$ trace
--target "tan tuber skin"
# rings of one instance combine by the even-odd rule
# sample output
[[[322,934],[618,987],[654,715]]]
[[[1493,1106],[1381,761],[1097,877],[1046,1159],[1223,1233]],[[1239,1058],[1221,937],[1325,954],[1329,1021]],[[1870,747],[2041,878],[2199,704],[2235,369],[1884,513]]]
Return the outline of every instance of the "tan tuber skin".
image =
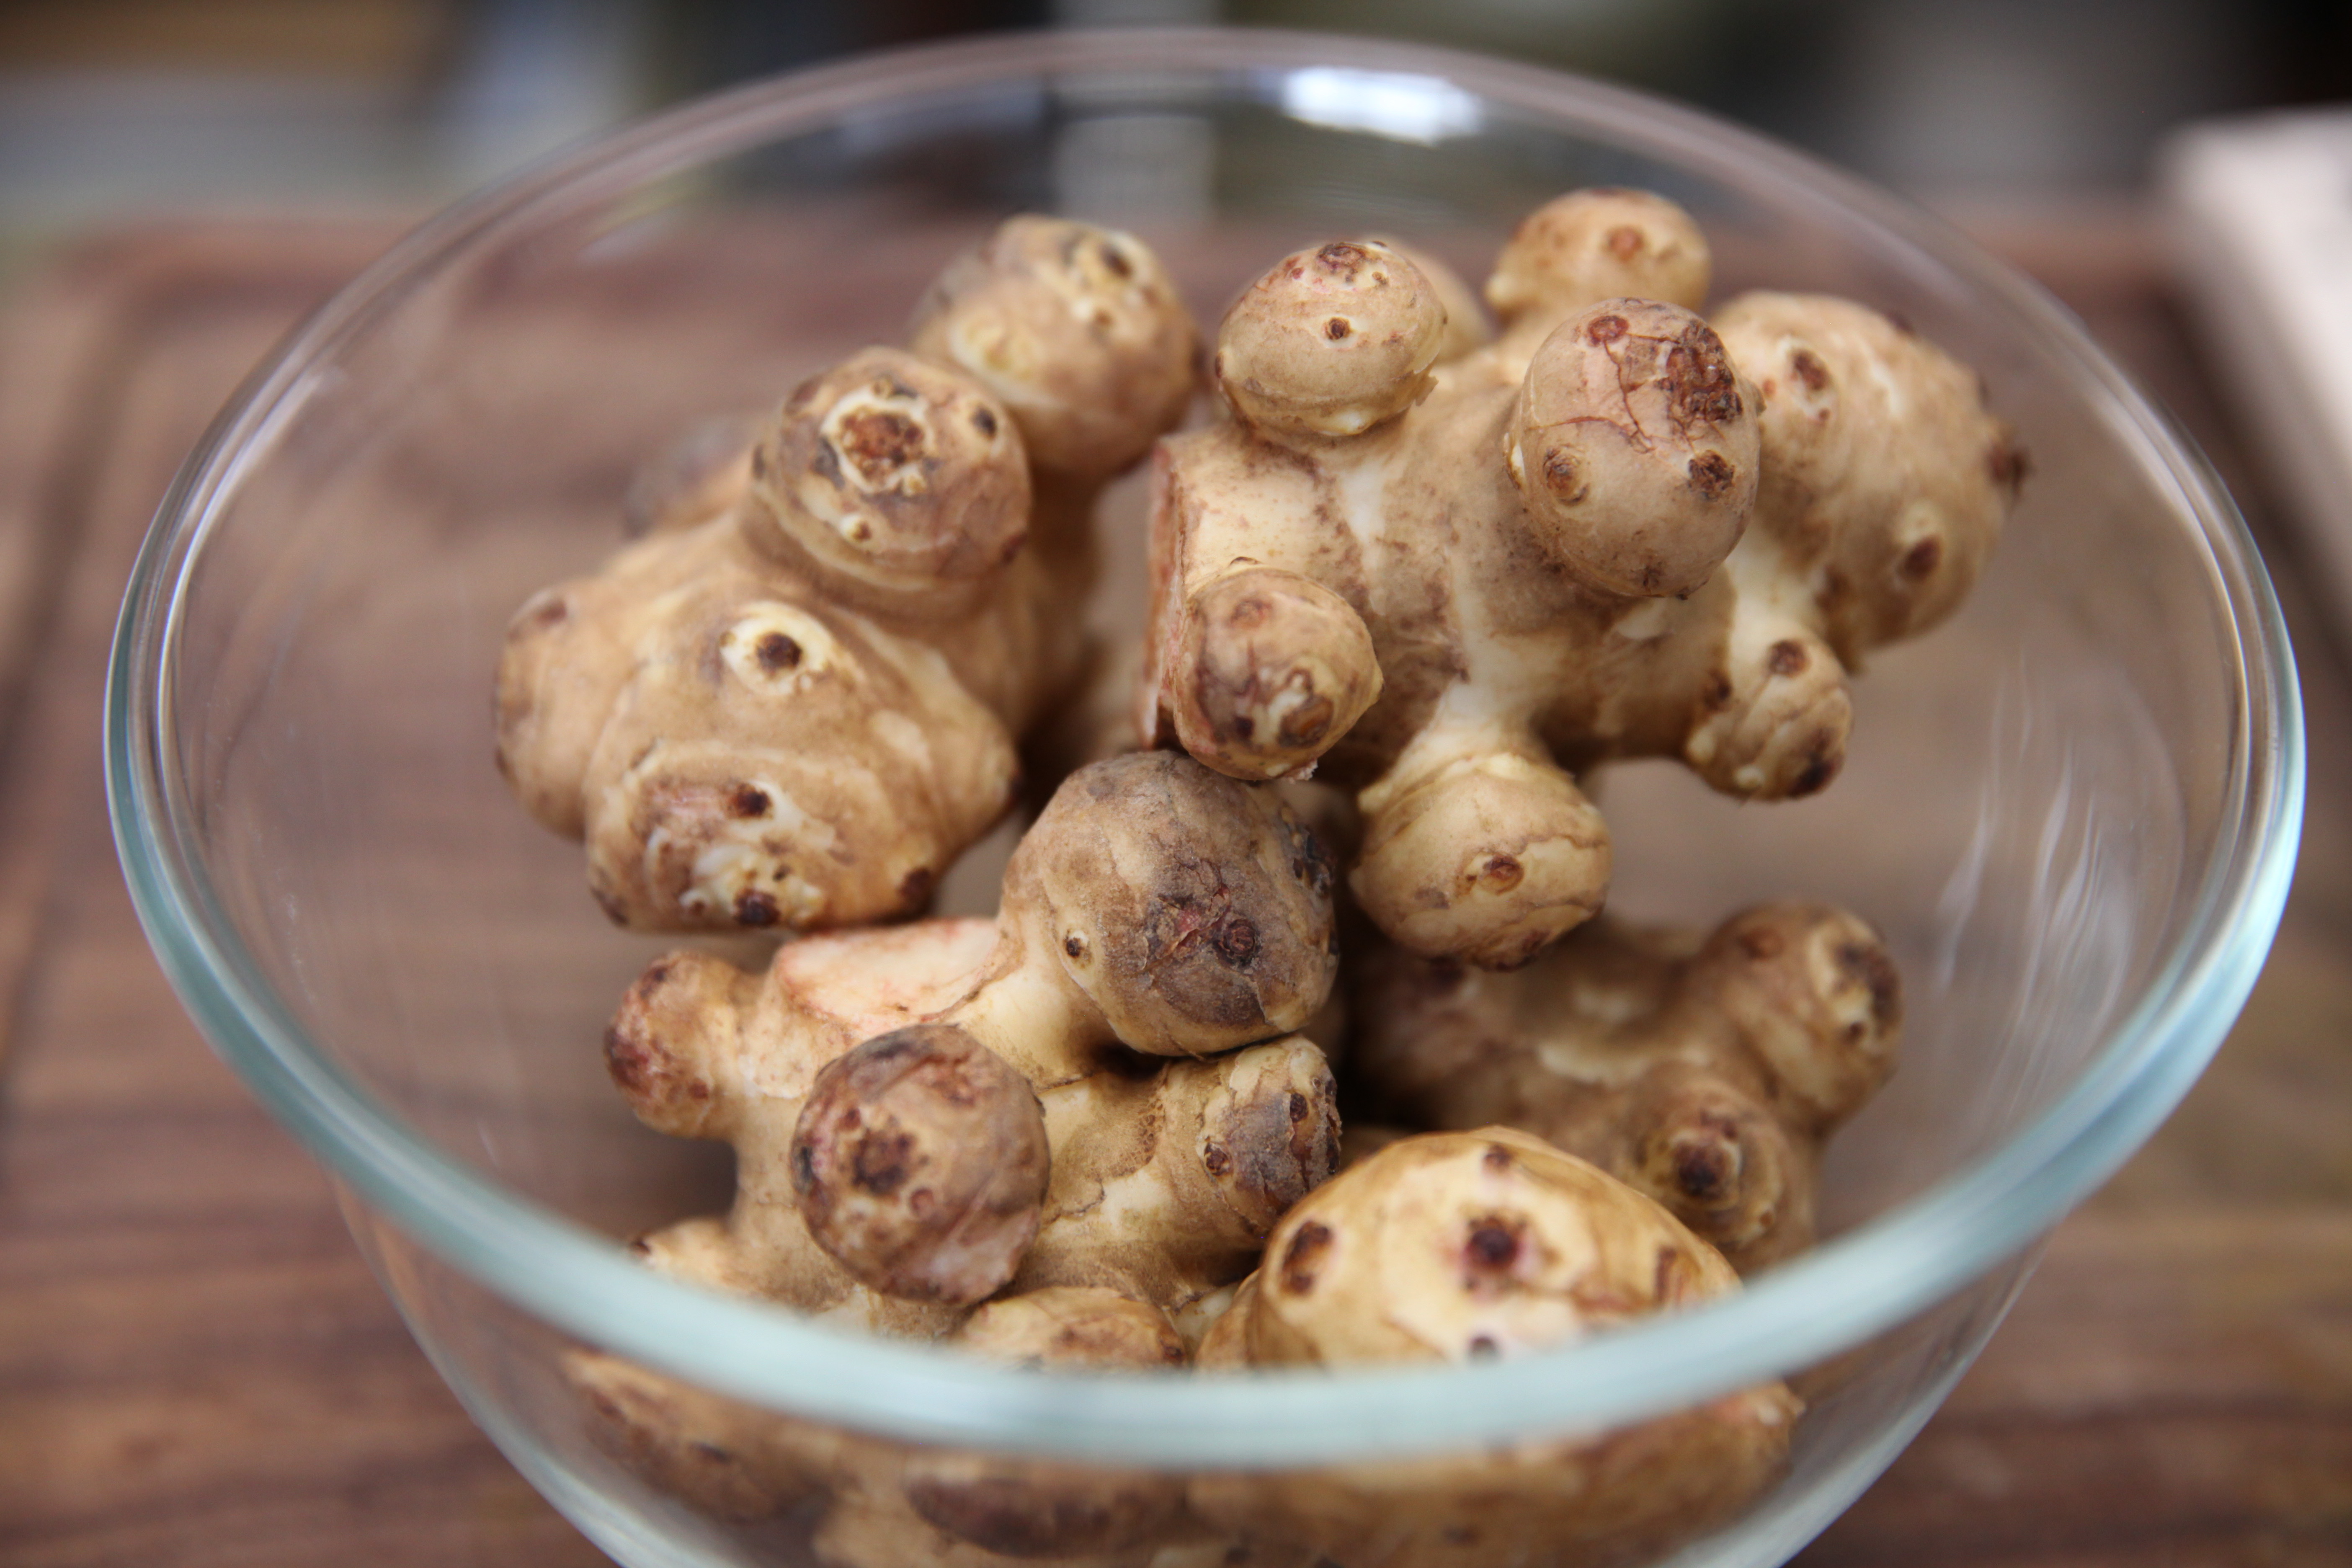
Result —
[[[645,1121],[666,1132],[730,1141],[738,1153],[738,1199],[730,1215],[674,1225],[638,1244],[657,1268],[862,1326],[934,1336],[998,1289],[1104,1286],[1171,1311],[1244,1273],[1280,1214],[1337,1162],[1334,1085],[1319,1050],[1292,1033],[1322,1005],[1335,975],[1328,860],[1272,793],[1247,789],[1173,753],[1139,753],[1092,765],[1068,779],[1014,854],[998,921],[951,920],[802,941],[782,948],[762,977],[696,952],[671,953],[651,965],[623,1003],[606,1041],[613,1075]]]
[[[1280,1215],[1337,1164],[1336,1086],[1318,1049],[1292,1032],[1323,1005],[1336,975],[1329,861],[1275,792],[1244,787],[1172,752],[1110,758],[1069,778],[1014,852],[998,921],[946,920],[793,942],[759,975],[697,952],[673,952],[651,965],[625,999],[606,1038],[610,1069],[641,1118],[661,1131],[730,1141],[737,1151],[738,1196],[730,1215],[674,1224],[636,1244],[650,1265],[675,1277],[779,1300],[839,1323],[949,1341],[1020,1364],[1176,1367],[1186,1347],[1169,1314],[1193,1310],[1249,1270]],[[1198,1537],[1175,1481],[1132,1472],[922,1450],[828,1432],[720,1400],[613,1358],[581,1356],[572,1367],[605,1447],[654,1483],[723,1517],[765,1517],[816,1492],[835,1499],[818,1542],[827,1563],[996,1562],[1001,1555],[1143,1564],[1164,1543]]]
[[[1265,1265],[1208,1335],[1197,1359],[1205,1367],[1459,1363],[1528,1354],[1736,1290],[1737,1279],[1719,1255],[1647,1199],[1586,1163],[1510,1129],[1408,1137],[1351,1167],[1301,1202],[1269,1240]],[[1301,1473],[1199,1477],[1191,1490],[1194,1510],[1219,1525],[1316,1549],[1344,1568],[1477,1568],[1499,1562],[1536,1568],[1640,1561],[1724,1521],[1767,1487],[1783,1467],[1799,1401],[1776,1383],[1601,1436],[1519,1443],[1458,1458],[1351,1464]]]
[[[1402,958],[1365,967],[1352,1070],[1393,1115],[1440,1129],[1509,1124],[1589,1161],[1656,1201],[1746,1274],[1802,1250],[1813,1241],[1816,1173],[1823,1140],[1873,1094],[1894,1067],[1903,1013],[1898,975],[1882,941],[1858,919],[1827,907],[1775,903],[1734,915],[1705,938],[1629,930],[1604,921],[1579,931],[1520,972],[1497,975]]]
[[[1170,1568],[1197,1542],[1203,1568],[1227,1561],[1186,1510],[1181,1479],[1149,1471],[933,1447],[860,1436],[719,1398],[614,1357],[579,1352],[566,1367],[590,1408],[593,1436],[635,1472],[710,1515],[749,1522],[814,1500],[824,1510],[814,1536],[817,1559],[834,1568],[898,1568],[919,1562],[987,1568],[1015,1562]],[[1186,1351],[1159,1310],[1106,1289],[1051,1287],[982,1305],[945,1342],[972,1354],[1032,1369],[1144,1372],[1181,1368]]]
[[[1722,333],[1690,312],[1706,289],[1705,242],[1670,204],[1633,192],[1581,192],[1549,205],[1507,246],[1487,290],[1503,319],[1502,337],[1461,357],[1444,357],[1444,289],[1389,246],[1339,242],[1286,258],[1242,297],[1222,326],[1213,373],[1233,419],[1163,441],[1154,465],[1153,599],[1138,716],[1143,730],[1239,778],[1318,775],[1359,792],[1365,836],[1350,884],[1376,924],[1410,951],[1496,969],[1520,963],[1600,909],[1612,868],[1606,827],[1570,774],[1613,757],[1680,756],[1716,789],[1752,800],[1801,796],[1825,786],[1842,765],[1851,716],[1844,671],[1871,645],[1921,630],[1953,608],[1980,566],[2015,491],[2021,459],[1965,368],[1861,306],[1756,295],[1726,310]],[[1593,293],[1641,283],[1667,300]]]
[[[1089,513],[1101,485],[1180,417],[1192,380],[1193,330],[1171,284],[1139,241],[1063,220],[1014,219],[935,284],[916,322],[917,353],[872,348],[807,382],[765,421],[741,462],[722,459],[704,431],[632,505],[652,531],[598,573],[536,595],[511,623],[498,682],[499,759],[520,799],[550,829],[586,839],[591,889],[616,921],[649,930],[825,929],[920,912],[948,865],[1011,806],[1019,779],[1015,741],[1050,713],[1081,672],[1084,630],[1066,609],[1095,572]],[[966,347],[1018,342],[1019,363],[956,367]]]

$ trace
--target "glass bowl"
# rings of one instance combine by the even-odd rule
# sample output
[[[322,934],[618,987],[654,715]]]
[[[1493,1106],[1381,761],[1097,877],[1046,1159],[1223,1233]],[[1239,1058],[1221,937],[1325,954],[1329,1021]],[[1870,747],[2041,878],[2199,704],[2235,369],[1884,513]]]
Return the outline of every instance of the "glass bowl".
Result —
[[[1790,152],[1687,110],[1579,79],[1418,47],[1268,32],[1066,33],[955,44],[801,73],[693,105],[553,158],[414,233],[299,330],[226,410],[172,489],[135,569],[114,650],[106,727],[112,817],[141,917],[172,981],[216,1047],[337,1176],[353,1228],[427,1352],[507,1455],[598,1543],[629,1564],[850,1560],[808,1507],[753,1523],[688,1506],[603,1445],[574,1380],[588,1350],[779,1429],[856,1431],[885,1452],[1059,1458],[1149,1479],[1291,1477],[1624,1427],[1784,1377],[1809,1401],[1778,1484],[1685,1549],[1692,1563],[1778,1563],[1833,1518],[1913,1436],[1996,1325],[2047,1229],[2127,1157],[2188,1089],[2243,1001],[2278,921],[2293,863],[2304,775],[2291,652],[2258,557],[2226,495],[2177,432],[2044,294],[1920,213]],[[1880,657],[1862,681],[1848,771],[1815,800],[1742,810],[1663,765],[1618,768],[1600,782],[1618,843],[1616,909],[1704,922],[1766,896],[1838,900],[1880,927],[1907,977],[1907,1040],[1893,1083],[1830,1148],[1821,1246],[1722,1302],[1499,1365],[1227,1377],[1052,1375],[824,1331],[775,1308],[670,1283],[633,1263],[622,1237],[726,1201],[725,1152],[644,1131],[606,1081],[598,1039],[612,1005],[661,942],[613,931],[584,894],[578,850],[531,826],[492,768],[488,687],[507,617],[535,587],[583,571],[614,548],[632,473],[702,418],[757,406],[866,342],[896,342],[924,280],[1007,211],[1060,210],[1130,228],[1159,248],[1204,321],[1275,256],[1334,233],[1402,237],[1476,277],[1520,215],[1559,191],[1592,183],[1653,187],[1688,205],[1715,244],[1718,299],[1750,285],[1834,291],[1890,310],[1976,366],[2032,454],[2032,479],[1986,578],[1952,624]],[[1141,489],[1127,481],[1104,507],[1113,566],[1092,614],[1109,631],[1139,624]],[[992,902],[986,857],[946,889],[949,909]],[[903,1560],[997,1561],[933,1534]],[[1174,1547],[1087,1561],[1213,1563]],[[1530,1562],[1607,1557],[1591,1542]],[[1459,1541],[1426,1561],[1484,1561]]]

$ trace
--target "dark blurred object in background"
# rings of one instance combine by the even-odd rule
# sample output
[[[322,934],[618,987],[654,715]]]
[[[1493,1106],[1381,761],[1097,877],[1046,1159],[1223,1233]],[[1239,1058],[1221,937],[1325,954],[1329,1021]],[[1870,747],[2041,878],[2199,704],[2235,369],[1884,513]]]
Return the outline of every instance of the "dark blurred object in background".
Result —
[[[979,31],[1042,26],[1224,22],[1389,34],[1616,79],[1711,108],[1931,201],[2065,199],[2138,187],[2158,135],[2184,118],[2264,105],[2352,99],[2352,8],[2336,0],[0,0],[0,243],[10,247],[95,218],[189,208],[423,208],[555,145],[634,114],[732,83],[859,51]]]

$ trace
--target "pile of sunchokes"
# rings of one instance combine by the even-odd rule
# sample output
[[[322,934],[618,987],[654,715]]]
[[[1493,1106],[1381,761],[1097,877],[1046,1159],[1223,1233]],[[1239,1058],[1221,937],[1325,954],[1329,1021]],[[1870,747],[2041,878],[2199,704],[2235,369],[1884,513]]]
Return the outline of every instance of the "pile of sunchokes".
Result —
[[[1708,311],[1708,243],[1686,212],[1640,191],[1583,190],[1525,220],[1476,296],[1441,263],[1394,239],[1339,237],[1286,257],[1232,303],[1207,354],[1168,269],[1134,237],[1062,219],[1013,217],[945,269],[898,348],[871,347],[808,379],[740,442],[682,447],[634,496],[644,537],[516,614],[498,678],[499,763],[533,816],[585,842],[589,888],[614,921],[650,931],[772,931],[789,938],[758,971],[690,947],[656,957],[621,1000],[604,1040],[610,1076],[647,1128],[733,1147],[734,1204],[636,1239],[648,1268],[825,1321],[1035,1368],[1215,1373],[1523,1357],[1722,1296],[1814,1241],[1822,1147],[1895,1067],[1903,992],[1887,944],[1854,914],[1801,902],[1759,905],[1700,935],[1597,921],[1613,871],[1610,832],[1577,775],[1614,758],[1671,757],[1740,800],[1787,800],[1828,787],[1846,758],[1861,657],[1949,616],[1984,565],[2025,468],[1975,374],[1889,316],[1839,298],[1756,291]],[[1632,1563],[1662,1553],[1748,1509],[1781,1474],[1802,1404],[1777,1382],[1607,1434],[1536,1438],[1467,1456],[1194,1477],[907,1445],[745,1405],[586,1350],[567,1363],[604,1447],[656,1488],[720,1520],[810,1511],[815,1556],[835,1567],[1045,1563],[1088,1568],[1419,1568]],[[1109,481],[1150,457],[1150,592],[1132,743],[1062,776],[1011,856],[995,918],[921,918],[953,860],[1016,805],[1024,741],[1075,707],[1095,662],[1075,610],[1098,572],[1092,512]],[[1309,775],[1328,784],[1343,867],[1286,795]],[[1340,1101],[1366,1113],[1341,1153]]]

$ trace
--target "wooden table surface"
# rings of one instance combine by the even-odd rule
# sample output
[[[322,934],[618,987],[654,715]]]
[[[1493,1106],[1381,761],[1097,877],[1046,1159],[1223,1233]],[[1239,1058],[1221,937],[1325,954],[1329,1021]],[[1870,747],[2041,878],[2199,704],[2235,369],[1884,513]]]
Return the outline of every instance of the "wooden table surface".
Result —
[[[106,637],[137,541],[175,465],[235,383],[292,320],[378,249],[387,232],[361,226],[210,226],[116,234],[70,248],[15,290],[0,323],[0,1563],[18,1568],[110,1565],[573,1565],[604,1561],[479,1436],[408,1339],[347,1237],[323,1177],[208,1053],[149,956],[119,878],[105,822],[98,736]],[[2120,1177],[2064,1225],[2007,1327],[1912,1449],[1801,1561],[1830,1565],[2352,1564],[2352,695],[2337,649],[2206,384],[2144,230],[2125,221],[2018,226],[1989,237],[2066,299],[2214,454],[2270,551],[2295,631],[2312,728],[2311,805],[2300,876],[2273,957],[2230,1046],[2174,1121]]]

